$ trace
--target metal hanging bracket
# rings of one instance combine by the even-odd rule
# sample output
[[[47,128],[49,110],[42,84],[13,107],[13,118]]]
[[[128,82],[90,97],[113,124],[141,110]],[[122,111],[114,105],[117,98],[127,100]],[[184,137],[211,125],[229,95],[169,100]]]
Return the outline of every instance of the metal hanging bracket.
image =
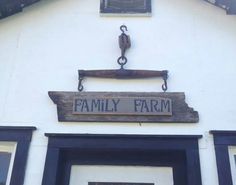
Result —
[[[117,61],[118,63],[121,67],[122,70],[123,68],[123,67],[127,62],[128,61],[126,57],[125,58],[125,53],[131,46],[130,35],[129,37],[126,33],[125,35],[125,31],[128,31],[127,27],[124,25],[123,24],[120,28],[120,29],[122,32],[122,33],[119,37],[119,46],[121,50],[121,55],[118,59]]]
[[[167,83],[168,75],[168,71],[166,70],[161,71],[149,70],[132,70],[124,69],[124,65],[128,62],[128,60],[125,55],[126,51],[131,47],[131,43],[130,36],[124,33],[129,30],[127,28],[125,25],[121,25],[123,26],[120,26],[120,31],[121,29],[122,33],[119,37],[119,46],[121,50],[121,55],[117,60],[118,64],[120,65],[120,69],[114,70],[78,70],[79,80],[78,87],[78,91],[83,91],[84,87],[83,88],[82,82],[85,77],[100,78],[121,79],[137,79],[152,78],[156,78],[160,77],[164,80],[164,84],[162,85],[162,89],[165,93],[166,92],[168,88]]]

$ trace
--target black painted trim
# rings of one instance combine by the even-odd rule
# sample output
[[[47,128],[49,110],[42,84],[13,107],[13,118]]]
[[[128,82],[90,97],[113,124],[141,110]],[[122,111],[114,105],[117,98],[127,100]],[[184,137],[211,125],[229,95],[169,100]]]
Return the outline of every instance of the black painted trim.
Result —
[[[14,163],[11,176],[10,185],[23,185],[24,181],[25,172],[27,160],[28,152],[30,143],[32,136],[32,132],[37,129],[35,128],[37,127],[5,127],[1,126],[0,129],[0,141],[4,141],[15,142],[17,143],[16,153],[15,154]]]
[[[217,130],[213,130],[209,132],[214,135],[214,142],[215,148],[216,158],[218,175],[219,185],[233,185],[231,171],[230,165],[229,152],[228,147],[231,146],[236,146],[236,131],[230,131],[220,130],[222,131]]]
[[[49,139],[47,154],[42,185],[69,185],[70,171],[72,165],[128,165],[151,166],[169,166],[173,167],[173,172],[175,184],[173,185],[201,185],[201,179],[199,155],[198,140],[202,136],[198,135],[188,136],[180,135],[110,135],[102,134],[104,135],[90,134],[62,134],[49,133],[45,134]]]
[[[232,130],[211,130],[210,133],[214,135],[223,136],[236,135],[236,131]]]
[[[208,2],[209,2],[209,3],[214,5],[227,11],[225,12],[230,15],[235,15],[236,13],[236,1],[234,0],[217,0],[214,2],[213,2],[209,0],[204,0]]]
[[[25,126],[0,126],[0,130],[19,130],[17,131],[22,130],[33,130],[31,131],[38,129],[36,127],[28,126],[23,127]]]
[[[77,134],[59,133],[45,133],[45,136],[49,137],[66,138],[71,138],[75,137],[76,138],[80,137],[81,138],[92,138],[90,137],[97,138],[110,138],[130,138],[148,138],[146,139],[155,138],[176,138],[180,139],[193,138],[191,139],[195,138],[198,139],[202,138],[202,135],[138,135],[134,134],[130,135],[126,134]]]
[[[23,8],[31,5],[41,0],[0,0],[0,19],[2,19],[6,17],[10,16],[23,11]]]

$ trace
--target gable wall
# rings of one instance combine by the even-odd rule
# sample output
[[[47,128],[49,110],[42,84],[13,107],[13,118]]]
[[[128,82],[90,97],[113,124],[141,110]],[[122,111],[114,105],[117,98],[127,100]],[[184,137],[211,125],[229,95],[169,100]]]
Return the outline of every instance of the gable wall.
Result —
[[[203,185],[213,184],[217,185],[217,176],[212,137],[208,134],[208,130],[235,130],[236,112],[234,102],[236,102],[236,87],[234,83],[236,79],[235,71],[236,31],[235,16],[226,16],[224,11],[198,0],[183,0],[179,1],[169,0],[159,0],[153,1],[153,17],[99,17],[99,1],[89,0],[73,0],[69,1],[57,0],[44,0],[28,8],[22,13],[0,21],[0,124],[10,126],[36,126],[38,129],[34,134],[30,150],[25,182],[25,185],[39,185],[41,182],[46,152],[47,139],[43,134],[49,132],[127,134],[204,134],[204,138],[200,140],[200,151]],[[127,68],[158,70],[166,69],[170,71],[169,84],[169,92],[185,92],[188,104],[200,113],[200,122],[196,124],[174,124],[102,123],[58,123],[55,106],[48,97],[47,92],[52,90],[57,91],[77,91],[77,69],[115,69],[119,67],[116,61],[120,54],[117,42],[117,38],[120,33],[119,26],[123,24],[127,24],[132,41],[132,47],[127,54],[128,60]],[[83,82],[87,91],[161,91],[162,80],[152,80],[126,81],[89,79]]]

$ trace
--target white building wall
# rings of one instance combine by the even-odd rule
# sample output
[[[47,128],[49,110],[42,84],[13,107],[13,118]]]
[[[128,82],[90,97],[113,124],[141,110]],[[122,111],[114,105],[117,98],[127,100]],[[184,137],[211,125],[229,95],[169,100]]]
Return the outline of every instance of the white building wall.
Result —
[[[226,16],[225,12],[200,0],[153,0],[153,17],[99,17],[99,0],[44,0],[28,8],[24,12],[0,21],[0,125],[7,126],[35,126],[39,128],[34,133],[30,149],[25,181],[24,185],[40,185],[42,179],[47,146],[47,139],[43,133],[66,133],[149,134],[200,134],[204,136],[200,141],[200,155],[203,185],[217,185],[218,183],[213,142],[208,130],[236,130],[236,110],[234,105],[236,101],[236,73],[235,69],[236,47],[236,24],[234,16]],[[127,24],[132,41],[132,47],[127,54],[128,60],[127,68],[132,69],[169,70],[169,92],[185,92],[188,104],[200,113],[200,122],[196,124],[160,124],[118,123],[62,123],[57,121],[56,107],[47,95],[47,91],[77,91],[77,69],[115,69],[119,67],[116,61],[120,53],[117,40],[120,34],[119,25]],[[157,79],[125,81],[96,79],[88,79],[83,83],[87,91],[161,91],[162,81]]]

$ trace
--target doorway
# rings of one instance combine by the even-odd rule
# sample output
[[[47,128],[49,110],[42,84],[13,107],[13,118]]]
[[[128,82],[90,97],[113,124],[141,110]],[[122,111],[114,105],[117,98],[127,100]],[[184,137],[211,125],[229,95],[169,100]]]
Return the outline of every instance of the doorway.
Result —
[[[105,166],[101,165],[97,166],[91,165],[73,165],[71,169],[70,181],[70,185],[173,185],[173,171],[171,167],[152,167],[130,166]]]
[[[196,135],[149,135],[104,135],[82,134],[46,134],[49,139],[48,148],[42,185],[160,185],[201,185],[200,163],[199,159],[198,140],[202,136]]]

